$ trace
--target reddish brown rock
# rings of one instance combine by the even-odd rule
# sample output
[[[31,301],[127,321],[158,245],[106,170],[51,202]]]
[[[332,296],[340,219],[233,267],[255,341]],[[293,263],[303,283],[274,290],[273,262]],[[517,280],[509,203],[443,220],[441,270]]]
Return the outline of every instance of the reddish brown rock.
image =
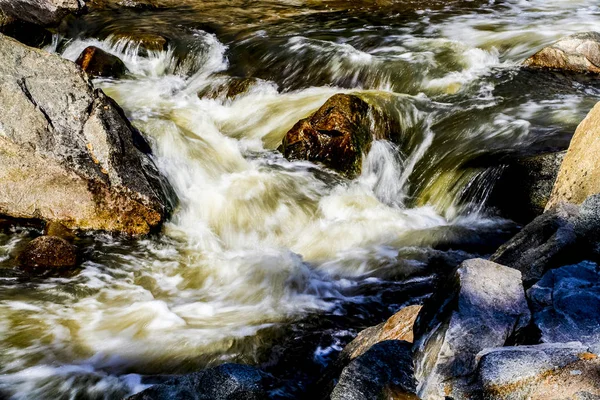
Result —
[[[347,176],[353,178],[360,174],[363,154],[367,154],[369,150],[374,137],[382,136],[372,131],[372,127],[385,125],[383,113],[356,95],[346,94],[337,94],[328,99],[325,104],[309,117],[298,122],[285,136],[280,150],[287,159],[294,160],[306,160],[322,164]]]
[[[26,268],[58,268],[75,267],[77,263],[76,248],[64,239],[54,236],[41,236],[31,241],[25,248],[18,257],[19,266]]]
[[[121,77],[127,73],[127,69],[123,61],[117,57],[94,46],[89,46],[82,52],[76,61],[77,66],[78,65],[89,75],[93,77],[110,77],[117,78]]]

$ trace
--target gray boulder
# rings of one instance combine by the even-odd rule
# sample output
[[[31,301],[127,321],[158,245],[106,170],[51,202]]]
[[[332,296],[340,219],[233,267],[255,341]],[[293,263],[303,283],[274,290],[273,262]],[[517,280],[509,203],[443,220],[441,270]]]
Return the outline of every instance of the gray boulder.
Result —
[[[516,235],[510,240],[499,248],[490,260],[521,271],[524,283],[526,287],[530,286],[542,277],[547,270],[564,264],[565,260],[580,256],[575,252],[571,251],[576,245],[578,241],[575,227],[579,212],[579,207],[571,204],[562,203],[541,215],[528,224]]]
[[[407,342],[398,340],[387,340],[376,344],[363,354],[355,359],[343,370],[338,383],[331,394],[331,400],[368,400],[394,398],[411,399],[419,399],[415,394],[416,386],[414,376],[411,349],[411,344]]]
[[[195,373],[174,378],[167,383],[153,386],[129,398],[129,400],[260,400],[271,398],[269,393],[275,386],[276,380],[270,375],[256,368],[246,365],[227,364]]]
[[[597,356],[589,351],[587,347],[578,342],[564,343],[544,344],[532,346],[522,346],[488,349],[480,354],[479,371],[479,381],[481,385],[483,400],[512,400],[529,399],[533,400],[558,399],[581,399],[600,394],[600,382],[598,378],[600,371],[600,363]]]
[[[542,279],[528,290],[527,295],[531,304],[534,322],[541,333],[541,340],[546,343],[578,341],[591,348],[596,352],[600,352],[600,268],[593,262],[583,262],[579,264],[566,266],[552,270],[546,273]]]
[[[52,54],[26,46],[0,34],[0,164],[0,214],[18,218],[33,218],[58,222],[71,229],[112,231],[133,235],[145,234],[158,227],[168,215],[172,207],[172,190],[158,171],[152,160],[150,147],[140,133],[129,122],[120,107],[100,90],[95,90],[88,78],[75,64]]]
[[[502,346],[514,335],[527,326],[530,320],[530,315],[519,271],[482,259],[466,260],[436,293],[426,302],[417,319],[414,328],[415,343],[414,347],[415,375],[418,381],[418,394],[421,398],[434,400],[443,399],[447,396],[460,399],[464,393],[471,393],[477,365],[476,355],[485,348]]]
[[[85,0],[0,0],[0,11],[10,17],[40,25],[56,25],[65,17],[70,14],[79,13],[85,9]]]
[[[540,68],[557,69],[581,73],[600,73],[600,33],[594,32],[582,32],[566,37],[534,54],[524,62],[525,66]]]

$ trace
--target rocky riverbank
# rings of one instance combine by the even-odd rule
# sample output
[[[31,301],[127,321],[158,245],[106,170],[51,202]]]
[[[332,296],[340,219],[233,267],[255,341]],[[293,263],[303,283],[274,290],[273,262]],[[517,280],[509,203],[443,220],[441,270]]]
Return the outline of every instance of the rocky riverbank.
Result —
[[[524,224],[518,233],[500,246],[461,231],[459,239],[444,231],[435,246],[402,259],[399,254],[396,262],[406,264],[396,279],[417,279],[418,294],[388,320],[362,331],[347,346],[332,346],[338,357],[301,384],[289,383],[284,376],[257,366],[227,363],[190,374],[154,377],[154,383],[132,396],[130,400],[213,399],[233,400],[302,398],[343,400],[408,399],[539,399],[584,400],[600,398],[600,188],[598,155],[600,102],[578,126],[567,149],[501,157],[491,169],[502,171],[487,206],[498,214]],[[75,244],[78,235],[110,234],[125,237],[140,237],[159,232],[178,204],[173,186],[160,171],[145,134],[132,125],[123,109],[92,82],[92,78],[121,79],[129,73],[123,60],[95,46],[87,46],[75,63],[0,34],[0,215],[13,219],[15,224],[40,223],[45,233],[28,243],[18,256],[18,265],[28,270],[76,269],[82,259]],[[322,168],[322,180],[346,183],[358,178],[377,161],[368,158],[372,148],[383,140],[401,155],[416,147],[411,125],[393,112],[399,100],[378,92],[352,92],[345,90],[332,96],[282,134],[277,156]],[[523,70],[536,75],[550,69],[572,74],[598,74],[600,70],[600,33],[576,34],[536,53],[524,62]],[[38,1],[34,7],[23,1],[0,1],[1,25],[25,23],[52,30],[69,16],[87,11],[84,2]],[[222,87],[193,92],[195,97],[231,100],[252,89],[259,79],[237,79]],[[147,280],[144,284],[154,300],[181,283],[172,281],[167,289]],[[460,167],[466,170],[487,161],[474,157]],[[425,201],[417,195],[397,201],[403,205]],[[308,286],[304,275],[293,283]],[[170,319],[164,323],[185,324],[183,320]],[[575,82],[583,75],[566,75]]]

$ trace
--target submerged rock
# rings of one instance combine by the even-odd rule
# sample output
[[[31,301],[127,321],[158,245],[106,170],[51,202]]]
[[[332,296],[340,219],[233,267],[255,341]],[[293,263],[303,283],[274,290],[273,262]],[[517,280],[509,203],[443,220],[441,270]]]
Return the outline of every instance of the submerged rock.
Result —
[[[600,396],[600,361],[596,354],[591,353],[587,347],[577,342],[567,343],[546,344],[531,346],[522,346],[488,349],[480,354],[479,371],[479,379],[482,390],[482,398],[492,400],[505,400],[526,399],[535,400],[558,399],[583,399],[587,396]]]
[[[145,234],[159,226],[170,212],[172,205],[172,190],[158,171],[150,156],[150,147],[138,131],[131,125],[118,105],[99,90],[95,90],[86,75],[73,63],[52,54],[25,46],[0,34],[0,52],[3,56],[0,60],[0,214],[18,218],[33,218],[59,222],[71,229],[100,230],[136,235]]]
[[[367,154],[374,138],[381,139],[393,136],[399,124],[395,124],[376,107],[369,104],[358,96],[349,94],[337,94],[328,99],[325,104],[309,117],[300,121],[290,129],[285,136],[280,150],[287,159],[294,160],[305,160],[320,163],[351,178],[358,176],[361,171],[363,155]],[[377,126],[382,127],[380,133],[372,128]]]
[[[55,25],[61,22],[62,19],[68,15],[78,13],[85,9],[85,0],[37,0],[33,1],[29,0],[0,0],[0,10],[6,15],[21,20],[39,25]]]
[[[558,205],[535,219],[510,240],[499,248],[489,260],[502,264],[520,271],[526,288],[539,280],[547,270],[557,267],[582,255],[572,251],[577,245],[578,239],[575,227],[579,212],[579,207],[566,203]]]
[[[31,241],[18,256],[18,262],[21,267],[28,268],[59,268],[76,267],[77,261],[76,248],[64,239],[54,236],[41,236]]]
[[[271,399],[269,392],[274,389],[277,382],[273,376],[251,366],[234,364],[227,364],[183,376],[177,377],[163,384],[153,386],[129,398],[131,400],[253,400]]]
[[[594,32],[582,32],[566,37],[534,54],[524,62],[524,66],[543,68],[557,69],[581,73],[600,73],[600,33]]]
[[[331,400],[352,400],[395,399],[419,399],[415,394],[416,386],[414,375],[411,348],[411,344],[407,342],[398,340],[386,340],[373,345],[369,350],[355,359],[343,370],[339,380],[331,395]]]
[[[596,353],[600,353],[600,268],[596,264],[589,262],[584,262],[579,264],[566,266],[547,272],[542,279],[528,290],[527,294],[532,307],[533,321],[541,333],[541,340],[547,343],[560,342],[579,341],[588,346]]]
[[[597,161],[600,148],[600,106],[598,102],[577,128],[561,166],[549,201],[546,207],[548,209],[561,202],[568,202],[576,204],[580,204],[589,196],[600,193],[600,165]]]
[[[488,204],[497,209],[502,217],[521,223],[527,223],[543,213],[551,195],[555,181],[566,151],[559,151],[518,158],[509,161],[493,189],[488,200]]]
[[[209,86],[200,91],[197,95],[201,98],[207,98],[214,99],[223,98],[232,100],[241,95],[248,92],[251,87],[256,84],[259,80],[254,78],[227,77],[224,82],[214,85]]]
[[[426,302],[417,319],[414,328],[415,342],[414,346],[415,374],[418,381],[418,394],[421,398],[434,400],[443,399],[447,396],[459,398],[472,390],[469,386],[473,380],[477,364],[476,355],[485,348],[503,346],[510,338],[528,325],[530,319],[530,315],[519,271],[482,259],[472,259],[464,262],[436,293]]]
[[[128,72],[124,62],[117,57],[94,46],[89,46],[81,53],[76,62],[87,74],[93,77],[105,77],[120,78]]]

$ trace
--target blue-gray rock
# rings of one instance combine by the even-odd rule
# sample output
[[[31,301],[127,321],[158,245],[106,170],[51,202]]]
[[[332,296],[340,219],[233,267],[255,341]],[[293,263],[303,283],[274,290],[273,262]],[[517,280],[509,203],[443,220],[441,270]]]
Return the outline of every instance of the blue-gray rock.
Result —
[[[600,352],[600,268],[593,262],[583,262],[579,264],[566,266],[547,272],[540,281],[527,291],[527,295],[530,300],[533,316],[533,320],[541,333],[541,340],[546,343],[560,342],[579,341],[590,347],[596,352]]]
[[[225,364],[220,366],[191,374],[177,377],[163,384],[153,386],[129,398],[129,400],[263,400],[270,399],[270,391],[274,389],[276,381],[271,375],[251,366],[235,364]]]
[[[447,396],[458,398],[473,390],[469,386],[474,378],[477,364],[476,355],[486,348],[502,346],[515,334],[526,327],[531,319],[519,271],[482,259],[466,260],[436,293],[426,302],[417,319],[413,330],[415,339],[414,349],[415,375],[418,381],[418,395],[422,398],[432,400],[443,399]]]
[[[343,370],[339,380],[332,393],[331,400],[371,400],[389,398],[400,398],[391,396],[403,395],[402,399],[418,399],[415,394],[416,386],[414,375],[411,349],[413,344],[399,340],[387,340],[376,344],[363,354],[355,359]]]
[[[587,347],[578,342],[566,343],[544,344],[532,346],[522,346],[488,349],[479,354],[479,380],[482,392],[481,397],[486,400],[557,399],[574,399],[600,394],[600,379],[589,379],[600,372],[597,356],[589,351]]]

